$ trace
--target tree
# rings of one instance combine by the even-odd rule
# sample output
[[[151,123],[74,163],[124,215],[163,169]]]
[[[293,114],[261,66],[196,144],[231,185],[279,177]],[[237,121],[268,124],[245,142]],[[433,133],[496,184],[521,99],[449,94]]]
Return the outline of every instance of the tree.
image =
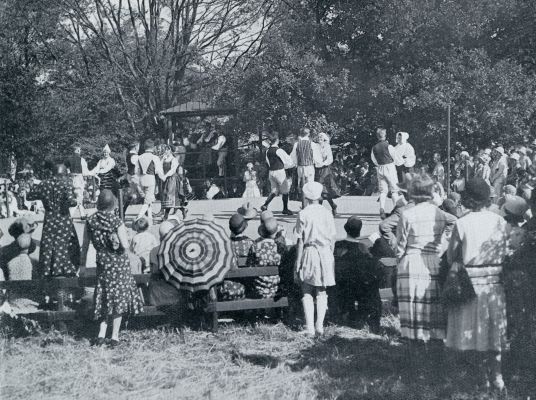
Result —
[[[273,2],[268,0],[258,1],[223,0],[206,1],[200,0],[121,0],[117,1],[105,0],[82,1],[76,0],[60,0],[66,18],[62,25],[69,42],[79,50],[87,74],[91,73],[93,63],[110,70],[111,79],[132,131],[137,132],[140,121],[147,131],[163,133],[164,127],[159,114],[162,110],[192,98],[195,93],[211,83],[206,80],[211,69],[222,71],[241,62],[243,58],[257,49],[263,34],[269,25]]]

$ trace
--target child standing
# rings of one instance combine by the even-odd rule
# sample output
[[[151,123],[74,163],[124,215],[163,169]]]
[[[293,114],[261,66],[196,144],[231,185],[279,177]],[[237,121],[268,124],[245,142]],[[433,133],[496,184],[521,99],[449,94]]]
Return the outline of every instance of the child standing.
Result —
[[[306,325],[305,334],[312,336],[316,333],[320,335],[324,332],[323,324],[328,300],[326,288],[335,285],[334,260],[333,254],[336,232],[334,219],[331,213],[319,203],[321,199],[323,187],[319,182],[307,182],[303,187],[303,201],[306,207],[299,212],[295,230],[297,237],[297,251],[295,269],[295,279],[301,284],[303,293],[302,302],[304,310]],[[314,320],[314,302],[313,295],[316,295],[316,307],[317,315],[316,324]]]
[[[155,236],[148,231],[149,225],[149,221],[145,218],[140,218],[133,222],[133,228],[137,233],[132,239],[130,245],[130,250],[137,256],[141,258],[143,266],[143,273],[148,273],[150,270],[150,251],[159,244]]]

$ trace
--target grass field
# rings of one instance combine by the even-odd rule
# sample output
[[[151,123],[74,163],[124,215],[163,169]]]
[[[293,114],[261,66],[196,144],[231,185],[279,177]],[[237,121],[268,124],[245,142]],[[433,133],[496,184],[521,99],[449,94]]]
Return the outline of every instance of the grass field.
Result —
[[[423,361],[422,372],[408,381],[404,350],[396,332],[396,318],[390,317],[381,321],[387,332],[380,336],[371,334],[367,331],[331,325],[321,339],[309,339],[282,324],[224,325],[217,334],[186,329],[181,331],[170,328],[131,329],[122,333],[122,345],[116,348],[92,347],[86,337],[62,335],[56,331],[22,339],[2,341],[1,388],[0,399],[290,399],[481,399],[496,398],[479,388],[474,366],[457,362],[449,357],[439,380],[431,378]],[[533,371],[524,379],[516,376],[516,382],[509,381],[509,399],[528,399],[535,387],[527,382],[535,376]]]

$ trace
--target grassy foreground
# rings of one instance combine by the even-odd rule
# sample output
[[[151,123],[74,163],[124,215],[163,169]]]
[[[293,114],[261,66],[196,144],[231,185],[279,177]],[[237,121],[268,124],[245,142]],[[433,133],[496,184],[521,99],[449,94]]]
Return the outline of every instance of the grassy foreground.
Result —
[[[425,375],[409,381],[403,378],[406,367],[404,349],[392,327],[386,330],[394,332],[382,336],[372,335],[366,331],[336,326],[329,326],[324,338],[310,340],[282,324],[249,326],[231,324],[222,327],[217,334],[201,331],[185,330],[181,332],[167,328],[123,331],[121,345],[115,349],[91,347],[87,338],[77,338],[53,332],[23,339],[5,340],[1,343],[2,356],[0,382],[0,399],[275,399],[279,400],[290,399],[483,399],[494,398],[478,387],[473,367],[451,362],[447,363],[442,381],[434,382]],[[530,394],[529,386],[519,381],[510,385],[509,399],[526,399]]]

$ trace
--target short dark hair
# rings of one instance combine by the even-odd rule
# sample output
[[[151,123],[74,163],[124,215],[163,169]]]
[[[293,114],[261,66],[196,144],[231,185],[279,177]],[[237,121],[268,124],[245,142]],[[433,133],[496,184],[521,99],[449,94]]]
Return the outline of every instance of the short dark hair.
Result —
[[[154,141],[152,139],[149,139],[145,140],[144,144],[144,148],[146,149],[151,148],[153,148],[155,145]]]

